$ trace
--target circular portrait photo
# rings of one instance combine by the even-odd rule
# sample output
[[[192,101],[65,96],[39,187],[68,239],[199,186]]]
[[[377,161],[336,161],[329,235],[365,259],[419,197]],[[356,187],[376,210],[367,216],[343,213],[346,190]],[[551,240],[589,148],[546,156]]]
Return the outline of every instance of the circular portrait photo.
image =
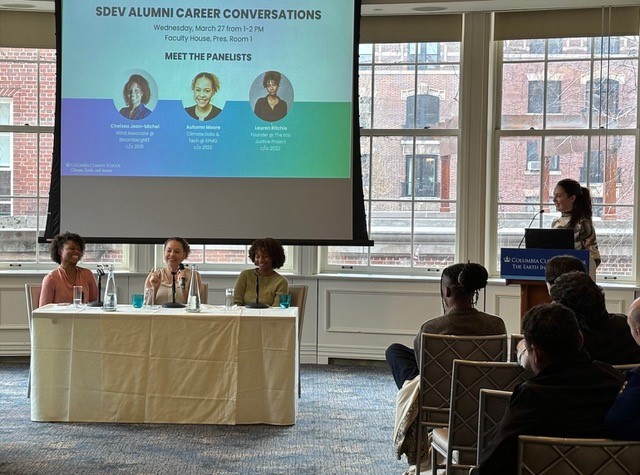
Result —
[[[220,90],[220,82],[218,78],[215,74],[208,72],[200,72],[191,80],[191,98],[188,100],[183,100],[183,104],[191,103],[192,105],[185,107],[186,113],[194,119],[201,121],[208,121],[213,119],[219,115],[222,110],[211,102],[215,101],[221,104],[217,95]]]
[[[121,115],[130,120],[139,120],[144,118],[151,114],[157,103],[157,85],[151,76],[146,72],[139,70],[133,70],[126,73],[126,81],[121,91],[121,96],[114,100],[115,105]]]
[[[290,81],[284,75],[277,71],[267,71],[257,77],[252,84],[250,91],[251,104],[255,115],[264,121],[275,122],[284,118],[290,112],[293,101],[293,90]]]

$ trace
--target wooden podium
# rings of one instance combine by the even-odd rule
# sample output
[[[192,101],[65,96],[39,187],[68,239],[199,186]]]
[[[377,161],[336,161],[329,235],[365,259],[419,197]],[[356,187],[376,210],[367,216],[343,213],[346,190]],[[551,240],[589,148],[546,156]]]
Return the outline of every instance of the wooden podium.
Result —
[[[570,255],[578,258],[583,262],[588,273],[590,268],[589,252],[585,250],[565,249],[523,249],[501,248],[501,278],[505,279],[506,285],[520,285],[520,322],[528,310],[539,303],[551,303],[545,279],[545,268],[547,261],[553,257],[561,255]]]

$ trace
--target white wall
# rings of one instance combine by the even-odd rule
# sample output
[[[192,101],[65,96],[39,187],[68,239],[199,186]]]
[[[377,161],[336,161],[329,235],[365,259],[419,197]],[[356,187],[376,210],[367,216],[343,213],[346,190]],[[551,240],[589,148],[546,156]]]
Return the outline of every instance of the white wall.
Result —
[[[326,363],[329,358],[384,359],[384,352],[389,343],[400,342],[410,346],[421,322],[442,314],[438,280],[423,278],[308,276],[288,276],[289,284],[305,284],[309,286],[303,331],[301,358],[302,363]],[[0,274],[0,356],[27,355],[31,351],[24,285],[30,282],[41,282],[44,273]],[[478,308],[502,316],[510,333],[519,332],[519,286],[506,286],[502,280],[493,280],[478,303]],[[623,313],[635,297],[633,287],[607,286],[605,289],[609,311]],[[204,274],[204,278],[209,284],[209,304],[223,304],[224,289],[234,285],[236,274]],[[116,274],[119,302],[129,303],[131,293],[143,287],[145,274]]]

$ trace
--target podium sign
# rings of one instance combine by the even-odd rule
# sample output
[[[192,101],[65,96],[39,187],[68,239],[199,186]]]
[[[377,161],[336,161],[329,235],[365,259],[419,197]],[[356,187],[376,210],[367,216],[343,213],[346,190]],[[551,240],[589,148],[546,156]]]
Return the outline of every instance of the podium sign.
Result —
[[[585,250],[565,249],[543,249],[531,248],[527,249],[501,248],[501,278],[512,280],[545,281],[545,271],[546,263],[553,257],[561,255],[570,255],[578,258],[583,262],[588,274],[589,270],[589,251]]]

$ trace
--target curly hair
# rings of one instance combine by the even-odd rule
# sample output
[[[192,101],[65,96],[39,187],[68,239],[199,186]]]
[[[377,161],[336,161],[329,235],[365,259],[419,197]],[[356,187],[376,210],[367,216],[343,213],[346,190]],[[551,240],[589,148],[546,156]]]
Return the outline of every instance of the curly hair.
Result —
[[[608,314],[606,309],[604,292],[601,287],[594,282],[589,275],[583,272],[573,271],[559,276],[550,290],[550,295],[553,301],[564,305],[572,310],[575,314],[581,327],[585,328],[589,328],[593,325],[607,318]]]
[[[80,249],[82,255],[84,254],[85,248],[85,242],[83,238],[79,235],[74,233],[67,232],[54,236],[50,246],[50,255],[52,260],[57,263],[61,265],[61,256],[60,254],[65,244],[70,241],[76,243]]]
[[[545,269],[545,280],[551,285],[553,285],[556,279],[565,273],[573,271],[586,272],[585,264],[576,257],[568,255],[553,256],[546,264]]]
[[[478,292],[486,287],[488,280],[488,272],[480,263],[460,263],[449,266],[442,271],[441,284],[445,284],[451,291],[454,297],[466,296],[470,296],[474,305],[478,298]]]
[[[282,74],[276,71],[268,71],[264,73],[263,82],[263,87],[266,88],[269,82],[273,82],[277,85],[279,86],[280,85]]]
[[[523,318],[522,327],[525,341],[528,346],[533,344],[541,348],[553,360],[573,354],[581,349],[581,341],[579,324],[573,311],[569,308],[558,303],[536,305],[526,312]]]
[[[581,186],[579,182],[575,180],[566,178],[559,181],[556,186],[560,187],[566,192],[568,196],[575,196],[575,200],[573,204],[573,208],[571,212],[571,218],[567,226],[571,228],[584,219],[592,219],[592,203],[589,189]]]
[[[172,237],[170,238],[169,238],[165,241],[163,246],[163,250],[165,249],[168,243],[168,242],[173,241],[179,242],[181,245],[185,254],[185,260],[189,255],[190,251],[190,247],[187,241],[184,239],[180,237]]]
[[[123,88],[123,98],[127,106],[131,107],[132,104],[129,95],[130,90],[134,83],[140,87],[142,95],[141,102],[146,105],[151,98],[151,92],[149,84],[147,80],[142,76],[138,74],[134,74],[129,77]]]
[[[271,259],[273,269],[279,269],[284,265],[286,258],[283,246],[278,240],[271,238],[266,238],[262,239],[258,239],[253,242],[249,249],[249,257],[252,262],[255,263],[255,257],[257,252],[266,253]]]

